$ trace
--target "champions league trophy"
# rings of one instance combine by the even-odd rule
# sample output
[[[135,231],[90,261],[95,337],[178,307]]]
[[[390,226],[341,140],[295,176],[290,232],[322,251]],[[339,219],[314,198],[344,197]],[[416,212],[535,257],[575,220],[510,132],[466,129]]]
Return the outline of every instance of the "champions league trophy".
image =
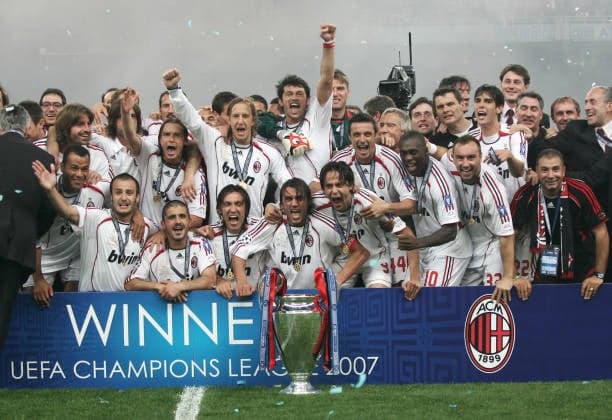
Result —
[[[280,392],[293,395],[306,395],[320,392],[308,383],[319,353],[323,352],[324,366],[330,368],[334,374],[338,374],[338,350],[336,299],[336,279],[330,269],[325,274],[321,268],[315,274],[315,283],[318,289],[296,290],[287,290],[286,279],[278,270],[268,269],[265,274],[262,299],[263,303],[260,356],[260,367],[273,369],[275,365],[275,342],[277,343],[284,365],[291,378],[292,383]]]

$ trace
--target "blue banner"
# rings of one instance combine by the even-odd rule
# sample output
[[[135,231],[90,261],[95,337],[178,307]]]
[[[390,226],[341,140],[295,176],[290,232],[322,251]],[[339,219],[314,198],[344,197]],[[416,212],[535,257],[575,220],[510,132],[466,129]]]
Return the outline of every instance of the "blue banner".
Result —
[[[330,375],[319,367],[311,383],[339,384],[356,382],[359,375],[365,374],[369,384],[434,383],[595,379],[612,378],[612,309],[612,287],[604,284],[591,302],[580,298],[580,284],[559,286],[534,286],[532,297],[526,302],[519,301],[515,294],[509,306],[489,300],[490,287],[424,288],[414,302],[406,301],[400,289],[342,290],[338,304],[338,318],[340,345],[339,375]],[[123,388],[137,387],[269,385],[287,384],[290,378],[280,362],[272,373],[260,369],[258,363],[260,308],[257,299],[227,301],[213,292],[192,292],[186,304],[168,304],[152,292],[127,292],[123,293],[55,293],[50,309],[40,309],[28,295],[18,296],[4,350],[0,354],[0,388],[94,387]]]

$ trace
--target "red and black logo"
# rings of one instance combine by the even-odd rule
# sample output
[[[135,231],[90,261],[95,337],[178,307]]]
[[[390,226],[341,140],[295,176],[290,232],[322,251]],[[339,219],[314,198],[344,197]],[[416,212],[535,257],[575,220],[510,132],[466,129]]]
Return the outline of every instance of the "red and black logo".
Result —
[[[308,247],[312,247],[314,243],[313,237],[309,234],[308,234],[305,239],[305,243]]]
[[[178,197],[182,196],[181,195],[182,187],[180,184],[175,190],[175,195]]]
[[[382,176],[377,179],[377,184],[378,188],[382,190],[383,189],[385,188],[386,182],[385,184],[385,180]]]
[[[196,268],[198,264],[198,258],[197,256],[193,256],[190,263],[192,268]]]
[[[359,213],[355,214],[353,218],[354,222],[354,223],[358,225],[362,223],[362,217]]]
[[[253,165],[253,169],[255,173],[259,173],[261,169],[261,163],[259,161],[255,161]]]
[[[489,293],[478,298],[469,309],[465,324],[465,344],[468,355],[473,365],[483,373],[494,373],[502,370],[511,357],[514,346],[516,332],[512,312],[507,304],[494,301]]]

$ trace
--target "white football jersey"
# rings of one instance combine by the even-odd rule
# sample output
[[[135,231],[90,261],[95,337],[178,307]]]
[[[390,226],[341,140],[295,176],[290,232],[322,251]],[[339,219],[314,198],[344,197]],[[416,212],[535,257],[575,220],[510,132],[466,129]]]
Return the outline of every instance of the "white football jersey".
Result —
[[[108,159],[105,153],[101,148],[91,143],[87,145],[82,145],[89,151],[90,157],[89,171],[94,171],[100,174],[102,180],[111,181],[114,176]],[[38,147],[46,151],[47,151],[47,138],[36,140],[33,144]],[[60,162],[63,160],[63,155],[60,151],[58,158]],[[61,174],[61,169],[58,165],[56,169],[57,173]]]
[[[207,268],[216,263],[215,256],[210,243],[207,239],[200,237],[194,237],[189,233],[188,240],[188,248],[180,249],[173,249],[160,247],[155,245],[149,246],[143,249],[139,263],[134,269],[126,281],[137,278],[142,280],[156,282],[166,281],[179,282],[185,279],[192,280],[198,278]]]
[[[185,201],[182,196],[181,189],[184,178],[184,162],[178,167],[172,167],[162,162],[160,151],[157,146],[143,141],[140,154],[137,158],[141,173],[140,197],[141,195],[140,207],[145,217],[149,218],[158,228],[161,226],[162,210],[166,202],[173,200]],[[190,214],[205,219],[206,213],[207,194],[203,172],[199,168],[195,174],[194,179],[196,194],[196,199],[186,203]]]
[[[424,185],[424,177],[414,177],[408,174],[405,181],[412,199],[418,202],[418,212],[412,216],[415,226],[417,238],[427,236],[439,230],[442,225],[460,223],[457,201],[457,192],[453,180],[441,163],[430,157],[431,168],[428,178]],[[443,255],[460,258],[469,258],[472,254],[471,240],[466,230],[458,226],[458,230],[455,239],[444,244],[419,250],[420,253],[433,253],[437,255]]]
[[[282,129],[287,129],[304,136],[310,140],[311,150],[306,151],[303,155],[294,156],[290,155],[286,155],[286,163],[293,176],[302,179],[307,183],[318,177],[321,168],[330,160],[331,156],[333,137],[333,133],[331,127],[331,122],[333,95],[331,95],[326,103],[322,107],[316,96],[311,97],[305,117],[303,121],[296,125],[288,126],[284,119],[278,123]]]
[[[261,217],[263,213],[263,200],[268,184],[270,173],[279,186],[292,177],[287,169],[281,156],[274,146],[257,138],[253,139],[250,147],[242,147],[236,144],[235,155],[230,144],[221,135],[219,131],[203,122],[196,110],[187,99],[180,89],[170,91],[170,96],[173,102],[176,114],[189,130],[197,143],[206,165],[206,172],[211,209],[216,209],[216,200],[221,189],[228,184],[238,184],[243,180],[251,202],[249,217]],[[211,224],[219,222],[219,217],[216,211],[210,211]],[[234,159],[237,159],[239,168],[236,167]]]
[[[226,277],[229,269],[231,269],[231,249],[240,237],[246,230],[239,234],[228,233],[222,224],[216,224],[211,226],[215,237],[212,241],[213,248],[217,261],[217,275],[221,277]],[[259,252],[254,254],[249,255],[246,261],[246,272],[249,283],[253,285],[257,285],[263,273],[267,257],[264,253]],[[259,221],[259,219],[249,219],[247,223],[247,229]],[[224,234],[227,242],[227,248],[224,244]]]
[[[117,232],[110,209],[86,209],[75,205],[79,213],[79,225],[71,225],[81,240],[81,278],[79,284],[79,291],[123,291],[125,281],[132,270],[140,261],[140,256],[144,242],[136,242],[131,237],[131,224],[116,222],[120,232]],[[152,230],[150,221],[145,219],[146,224],[144,238],[148,237]],[[120,241],[125,244],[124,253],[121,253]]]
[[[278,268],[286,275],[288,288],[293,289],[311,289],[315,287],[314,278],[314,272],[318,267],[331,268],[336,257],[340,252],[341,237],[334,228],[334,222],[320,212],[314,211],[308,218],[308,224],[300,227],[288,225],[285,220],[280,224],[271,224],[262,218],[245,232],[238,240],[232,249],[232,254],[244,259],[257,252],[267,251],[274,267]],[[291,242],[288,235],[292,235],[294,247],[291,246]]]
[[[74,232],[70,223],[63,217],[57,216],[48,232],[39,239],[38,244],[42,251],[41,258],[41,268],[43,273],[54,273],[66,269],[69,265],[78,266],[76,262],[80,257],[80,243],[79,238]],[[109,195],[110,189],[110,184],[106,181],[101,181],[95,185],[86,185],[76,194],[69,195],[60,190],[60,192],[68,204],[74,205],[87,208],[103,208],[105,200]],[[61,181],[61,176],[58,176],[58,186]]]
[[[484,265],[483,260],[489,249],[494,248],[499,252],[499,237],[513,235],[514,231],[507,195],[503,184],[499,179],[493,168],[483,164],[481,171],[479,182],[473,185],[463,183],[457,170],[452,172],[453,177],[458,194],[460,207],[460,218],[472,241],[473,252],[472,261],[469,267],[479,267]]]
[[[92,133],[91,144],[98,147],[103,150],[109,162],[113,174],[116,175],[123,173],[127,173],[131,175],[140,182],[140,177],[138,165],[135,158],[131,153],[128,148],[123,145],[117,138],[112,139],[98,134]]]

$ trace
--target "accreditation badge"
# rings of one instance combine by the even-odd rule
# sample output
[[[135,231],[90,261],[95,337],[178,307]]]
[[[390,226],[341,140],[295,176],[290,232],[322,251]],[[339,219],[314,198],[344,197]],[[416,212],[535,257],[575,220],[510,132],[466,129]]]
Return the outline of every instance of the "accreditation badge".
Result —
[[[543,251],[541,255],[540,262],[540,274],[543,276],[547,276],[554,277],[558,276],[559,259],[560,253],[560,248],[556,246],[547,246]]]

